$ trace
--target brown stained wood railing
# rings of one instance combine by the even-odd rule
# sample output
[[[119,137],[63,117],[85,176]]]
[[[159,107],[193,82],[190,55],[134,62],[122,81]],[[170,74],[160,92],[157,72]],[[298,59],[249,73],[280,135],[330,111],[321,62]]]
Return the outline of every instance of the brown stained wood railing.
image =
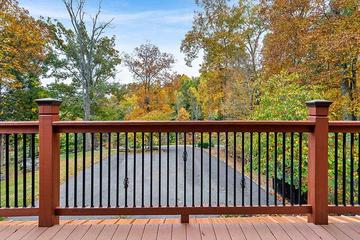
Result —
[[[335,214],[360,214],[360,133],[360,121],[329,121],[329,162],[330,164],[329,169],[331,173],[329,177],[332,181],[332,185],[329,186],[329,212]]]
[[[0,216],[39,215],[39,226],[51,226],[58,223],[58,217],[68,215],[181,215],[182,222],[188,222],[189,215],[208,214],[309,214],[309,221],[318,224],[327,224],[329,213],[358,213],[358,205],[343,206],[328,204],[328,145],[331,151],[333,145],[328,144],[329,133],[357,133],[360,129],[360,123],[338,122],[329,122],[327,115],[330,102],[320,100],[307,103],[309,110],[309,120],[305,121],[135,121],[59,121],[59,101],[52,99],[39,100],[39,121],[29,122],[0,122],[0,134],[39,134],[39,207],[0,208]],[[308,188],[308,197],[306,202],[301,189]],[[308,177],[303,171],[306,158],[308,162]],[[65,164],[60,163],[60,153],[64,157]],[[59,179],[66,179],[62,185]],[[60,172],[64,172],[66,176],[60,176]],[[308,151],[303,147],[309,145]]]

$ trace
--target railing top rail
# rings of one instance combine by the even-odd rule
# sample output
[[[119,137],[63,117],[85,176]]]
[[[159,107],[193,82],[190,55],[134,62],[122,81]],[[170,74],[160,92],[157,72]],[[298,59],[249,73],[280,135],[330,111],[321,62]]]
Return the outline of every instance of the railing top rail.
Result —
[[[39,123],[38,121],[3,121],[1,122],[0,123],[0,134],[10,134],[33,133],[38,133]]]
[[[314,122],[310,121],[58,121],[53,123],[56,132],[65,133],[97,132],[175,132],[231,132],[235,131],[240,132],[312,132],[314,128]]]
[[[329,132],[338,133],[359,133],[360,131],[360,121],[329,121]]]

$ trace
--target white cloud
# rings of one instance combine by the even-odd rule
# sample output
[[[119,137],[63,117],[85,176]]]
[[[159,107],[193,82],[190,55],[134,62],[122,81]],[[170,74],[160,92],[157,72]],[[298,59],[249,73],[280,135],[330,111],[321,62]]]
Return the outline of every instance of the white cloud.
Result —
[[[199,75],[199,64],[202,62],[200,58],[195,60],[192,68],[185,65],[184,56],[180,51],[180,45],[185,33],[190,29],[193,16],[193,9],[185,9],[157,10],[152,10],[132,12],[115,12],[112,10],[104,9],[101,15],[101,20],[106,21],[114,19],[110,29],[107,32],[107,34],[116,36],[117,42],[117,48],[122,52],[132,52],[135,47],[148,40],[159,47],[161,51],[172,53],[176,59],[174,66],[174,70],[181,74],[185,74],[189,76],[195,76]],[[49,17],[57,19],[70,27],[69,18],[65,8],[61,2],[55,5],[47,4],[36,5],[29,1],[25,0],[23,6],[29,10],[30,14],[36,17]],[[115,81],[120,81],[120,83],[128,83],[132,81],[132,76],[124,66],[119,66],[117,75]],[[89,10],[90,15],[94,13],[96,9]],[[48,83],[52,80],[44,80],[43,84]]]

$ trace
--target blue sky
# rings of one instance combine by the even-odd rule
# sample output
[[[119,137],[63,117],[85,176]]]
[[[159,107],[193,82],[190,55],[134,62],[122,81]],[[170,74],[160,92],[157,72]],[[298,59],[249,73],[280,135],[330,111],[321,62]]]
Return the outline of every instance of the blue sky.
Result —
[[[174,67],[175,72],[186,74],[190,76],[197,76],[201,60],[199,59],[194,62],[193,67],[186,67],[184,60],[184,56],[180,51],[181,42],[185,35],[191,28],[193,14],[196,9],[195,0],[118,0],[114,1],[108,0],[102,0],[102,20],[108,20],[114,18],[111,28],[107,31],[106,35],[115,35],[117,42],[117,48],[120,52],[129,53],[137,46],[148,41],[158,46],[163,51],[171,53],[175,56],[176,60]],[[59,20],[70,27],[66,10],[63,4],[62,0],[20,0],[20,5],[29,10],[31,15],[35,17],[41,16],[54,18]],[[124,66],[120,66],[118,72],[116,80],[122,83],[127,83],[132,80],[131,75]],[[98,0],[87,0],[87,10],[90,15],[95,12],[99,2]],[[45,84],[52,80],[43,80]]]

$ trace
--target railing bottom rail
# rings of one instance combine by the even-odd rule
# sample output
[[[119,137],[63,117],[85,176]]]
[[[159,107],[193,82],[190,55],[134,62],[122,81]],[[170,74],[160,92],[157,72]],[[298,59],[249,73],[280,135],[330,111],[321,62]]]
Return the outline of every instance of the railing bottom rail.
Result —
[[[203,215],[226,214],[243,215],[266,214],[308,214],[312,212],[312,209],[310,205],[303,205],[299,206],[261,206],[229,207],[171,207],[133,208],[56,208],[55,214],[59,216],[77,216],[100,215]]]

